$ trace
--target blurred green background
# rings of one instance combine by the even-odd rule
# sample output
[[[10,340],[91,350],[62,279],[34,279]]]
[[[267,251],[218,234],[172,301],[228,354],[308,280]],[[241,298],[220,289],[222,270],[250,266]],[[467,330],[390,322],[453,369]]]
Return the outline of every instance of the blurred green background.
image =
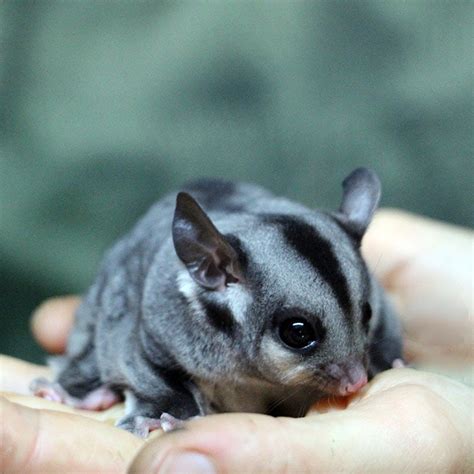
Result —
[[[141,215],[154,200],[187,179],[202,176],[216,176],[253,181],[313,206],[334,207],[339,203],[341,179],[356,165],[375,167],[384,185],[383,205],[399,207],[462,225],[473,224],[473,54],[473,1],[257,1],[252,2],[8,1],[0,2],[0,226],[1,352],[38,362],[44,357],[30,337],[28,323],[30,312],[42,300],[52,295],[83,292],[92,280],[103,251]]]

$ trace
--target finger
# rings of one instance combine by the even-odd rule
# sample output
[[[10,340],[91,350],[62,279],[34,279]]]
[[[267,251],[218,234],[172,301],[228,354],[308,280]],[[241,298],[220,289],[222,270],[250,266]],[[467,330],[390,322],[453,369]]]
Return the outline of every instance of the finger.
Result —
[[[390,466],[395,469],[399,467],[400,441],[389,429],[380,434],[380,426],[358,415],[349,417],[339,413],[316,416],[303,419],[273,418],[262,415],[240,414],[218,415],[190,423],[184,430],[173,432],[150,442],[139,452],[130,467],[129,473],[158,472],[210,472],[239,472],[254,473],[368,471]],[[382,458],[377,458],[376,449],[382,439],[383,446],[388,446]]]
[[[44,410],[35,410],[0,399],[2,454],[0,468],[0,472],[124,472],[127,464],[142,444],[141,440],[124,431],[106,424],[80,416]]]
[[[29,385],[34,378],[41,377],[49,377],[51,373],[50,369],[46,367],[19,360],[8,356],[0,355],[0,391],[16,392],[22,394],[30,394]]]
[[[39,306],[33,314],[31,323],[32,331],[39,344],[43,346],[46,350],[52,353],[62,353],[65,349],[68,335],[71,329],[74,319],[74,313],[80,302],[80,297],[72,296],[53,298],[48,300]]]
[[[413,343],[412,347],[421,347],[432,348],[428,357],[434,362],[437,354],[446,354],[455,359],[473,360],[473,320],[471,262],[472,249],[474,234],[466,229],[445,224],[404,212],[393,210],[383,210],[377,214],[363,242],[363,252],[372,270],[390,294],[395,297],[400,316],[407,334]]]
[[[122,403],[115,405],[108,409],[100,411],[87,410],[74,408],[65,404],[48,400],[42,397],[21,395],[14,393],[4,392],[0,392],[0,396],[2,396],[9,401],[27,407],[35,409],[58,411],[90,418],[107,423],[112,426],[114,426],[117,420],[124,416],[124,404]]]
[[[138,452],[129,469],[129,473],[154,472],[267,472],[365,472],[369,471],[416,472],[423,470],[429,472],[449,470],[465,456],[465,450],[458,448],[459,439],[453,436],[451,425],[461,422],[443,409],[452,405],[438,399],[439,393],[446,392],[447,379],[438,378],[434,392],[428,390],[435,376],[430,374],[422,375],[410,369],[400,369],[387,372],[358,397],[344,410],[335,410],[301,419],[279,418],[253,414],[230,414],[210,416],[186,423],[184,429],[169,433],[148,443]],[[466,393],[460,393],[454,398],[457,406],[463,396],[466,412]],[[453,439],[452,445],[446,442],[443,422],[447,418],[447,440]],[[468,390],[457,385],[455,390]],[[470,439],[467,431],[463,438]]]
[[[427,256],[428,260],[441,259],[443,264],[449,263],[447,257],[454,258],[457,270],[464,273],[457,278],[464,277],[465,270],[469,267],[468,256],[470,255],[473,239],[473,233],[468,229],[451,225],[396,209],[381,209],[374,217],[362,242],[362,252],[372,270],[386,287],[396,287],[399,279],[403,274],[405,269],[413,267],[414,259],[418,262],[420,256]],[[458,263],[465,264],[458,268]]]
[[[362,252],[370,268],[385,287],[390,286],[390,280],[396,271],[401,269],[411,254],[414,236],[409,232],[410,238],[407,238],[407,227],[412,221],[413,216],[402,211],[387,209],[382,209],[376,213],[362,241]]]

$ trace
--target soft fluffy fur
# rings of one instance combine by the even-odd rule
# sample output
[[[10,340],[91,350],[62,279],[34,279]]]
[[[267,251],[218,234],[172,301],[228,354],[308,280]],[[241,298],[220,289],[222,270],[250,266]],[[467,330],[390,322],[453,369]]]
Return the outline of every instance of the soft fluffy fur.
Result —
[[[101,385],[128,396],[128,412],[118,425],[135,432],[138,417],[159,418],[163,411],[180,418],[221,411],[249,411],[296,416],[303,415],[311,402],[325,393],[337,393],[342,371],[359,361],[368,368],[370,375],[391,367],[393,360],[402,357],[399,326],[378,284],[369,273],[359,251],[360,241],[379,201],[380,185],[374,172],[358,168],[344,182],[344,196],[339,211],[332,213],[313,210],[252,185],[212,180],[200,181],[183,188],[201,205],[205,215],[187,195],[181,194],[176,208],[176,193],[167,196],[154,205],[129,234],[116,243],[106,255],[97,279],[86,295],[76,315],[76,322],[56,380],[71,395],[80,399]],[[289,349],[278,337],[278,321],[288,315],[303,316],[323,328],[324,336],[315,351],[305,354]],[[215,234],[207,220],[206,213],[220,234]]]

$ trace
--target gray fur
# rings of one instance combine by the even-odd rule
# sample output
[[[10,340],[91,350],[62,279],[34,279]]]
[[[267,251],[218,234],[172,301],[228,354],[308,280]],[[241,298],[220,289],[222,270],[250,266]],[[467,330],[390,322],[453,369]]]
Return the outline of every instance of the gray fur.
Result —
[[[391,367],[393,360],[401,357],[400,327],[378,284],[368,272],[359,252],[360,236],[368,224],[379,198],[379,191],[373,189],[373,172],[358,170],[345,180],[344,199],[339,212],[334,214],[313,210],[252,185],[210,180],[194,183],[183,189],[194,197],[228,245],[233,242],[234,251],[225,253],[233,261],[223,266],[215,259],[216,269],[228,276],[229,264],[237,278],[214,290],[199,284],[189,267],[178,258],[172,236],[176,192],[157,202],[128,234],[114,245],[106,255],[97,279],[81,303],[57,380],[73,396],[82,397],[102,384],[119,392],[127,391],[133,399],[126,416],[118,425],[131,430],[137,416],[158,418],[163,411],[182,418],[214,412],[245,411],[301,416],[312,402],[325,393],[335,393],[337,382],[329,374],[327,367],[335,363],[342,365],[361,360],[371,375]],[[325,338],[312,354],[304,355],[291,350],[282,343],[273,325],[274,313],[293,309],[318,319],[325,329]],[[313,229],[332,252],[324,261],[336,263],[339,274],[323,266],[316,247],[312,256],[303,257],[296,242],[290,245],[284,230],[286,218],[295,219],[301,229]],[[366,332],[362,323],[363,304],[367,302],[372,306],[372,316]],[[220,314],[227,319],[221,331],[215,320]],[[305,252],[313,252],[310,243],[303,241]],[[368,178],[369,192],[364,192],[364,176]],[[206,308],[212,308],[214,319],[211,323]],[[188,260],[184,246],[179,252]]]

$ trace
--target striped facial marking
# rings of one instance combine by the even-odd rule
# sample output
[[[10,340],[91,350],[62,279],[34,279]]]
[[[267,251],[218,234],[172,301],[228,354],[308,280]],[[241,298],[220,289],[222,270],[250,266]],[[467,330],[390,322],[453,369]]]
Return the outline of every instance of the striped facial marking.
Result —
[[[341,265],[335,255],[332,246],[329,241],[320,235],[317,230],[307,223],[295,217],[287,215],[269,215],[265,218],[266,222],[277,224],[281,229],[284,237],[291,248],[309,262],[313,268],[317,271],[330,287],[336,299],[346,318],[350,318],[352,311],[352,303],[349,294],[349,289],[347,280],[341,269]]]
[[[198,294],[200,290],[200,286],[196,283],[190,275],[187,270],[183,269],[183,270],[179,272],[176,279],[178,287],[179,292],[184,296],[191,307],[194,313],[201,314],[205,311],[204,310],[199,299]]]
[[[235,322],[231,312],[225,305],[219,304],[213,301],[207,301],[201,299],[201,303],[208,320],[213,327],[218,330],[232,337],[235,329]]]
[[[223,291],[209,291],[201,288],[192,278],[186,269],[178,273],[177,282],[179,291],[186,299],[194,313],[205,316],[213,327],[230,336],[234,333],[236,323],[243,324],[245,320],[247,309],[252,301],[250,293],[240,283],[235,283],[229,284]]]

